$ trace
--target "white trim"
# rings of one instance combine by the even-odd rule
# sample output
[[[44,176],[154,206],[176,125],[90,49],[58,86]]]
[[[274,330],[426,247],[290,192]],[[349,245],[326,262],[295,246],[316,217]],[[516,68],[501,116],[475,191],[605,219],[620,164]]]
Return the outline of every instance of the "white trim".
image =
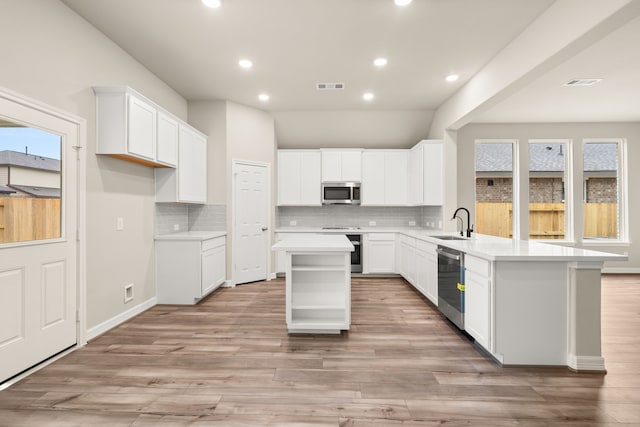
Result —
[[[219,287],[226,288],[232,288],[236,286],[235,282],[232,280],[227,280]]]
[[[232,199],[231,216],[231,238],[232,246],[231,273],[233,286],[237,285],[236,272],[236,265],[235,261],[237,258],[236,230],[235,212],[236,208],[235,191],[236,182],[235,177],[237,173],[237,169],[238,165],[246,165],[266,168],[266,194],[267,198],[266,202],[267,206],[266,218],[266,222],[265,226],[269,228],[266,238],[266,257],[265,274],[264,281],[269,279],[271,267],[271,251],[273,230],[271,230],[272,225],[271,220],[271,210],[272,206],[271,195],[271,164],[264,162],[236,159],[232,159],[231,195]]]
[[[276,279],[277,277],[275,272],[271,273],[270,273],[267,279],[268,281]]]
[[[587,371],[606,372],[604,358],[599,356],[578,356],[574,354],[567,354],[567,364],[569,368],[578,371]]]
[[[605,267],[602,269],[602,273],[609,274],[640,274],[640,268],[635,268],[633,267],[627,268],[621,267],[623,268],[615,267]]]
[[[137,305],[128,310],[117,315],[87,330],[87,341],[91,340],[113,328],[128,320],[149,309],[157,304],[157,298],[154,297]]]

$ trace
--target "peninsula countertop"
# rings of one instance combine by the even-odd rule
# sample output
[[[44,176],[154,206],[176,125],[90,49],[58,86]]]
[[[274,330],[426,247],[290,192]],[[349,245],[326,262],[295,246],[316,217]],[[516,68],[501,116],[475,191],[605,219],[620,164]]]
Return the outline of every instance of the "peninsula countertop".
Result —
[[[344,252],[350,252],[354,251],[354,247],[347,237],[342,234],[316,234],[309,236],[292,236],[273,245],[272,249],[276,251],[281,251],[329,252],[333,251]]]

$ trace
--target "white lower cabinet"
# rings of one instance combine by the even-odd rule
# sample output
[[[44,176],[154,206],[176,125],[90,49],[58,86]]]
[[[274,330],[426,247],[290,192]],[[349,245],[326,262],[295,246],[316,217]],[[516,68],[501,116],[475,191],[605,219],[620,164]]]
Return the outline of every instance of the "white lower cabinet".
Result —
[[[438,269],[436,249],[437,245],[418,240],[416,246],[417,285],[416,286],[433,304],[438,305],[438,294],[437,277]]]
[[[465,329],[481,346],[490,351],[490,312],[491,266],[488,261],[469,255],[465,255]]]
[[[400,263],[399,270],[400,274],[410,283],[415,286],[417,282],[416,248],[416,239],[414,238],[403,235],[399,235],[400,255],[399,259]]]
[[[363,274],[388,274],[395,273],[396,269],[395,263],[396,253],[396,237],[395,233],[366,233],[363,238]]]
[[[157,298],[158,304],[195,304],[202,298],[222,285],[226,279],[226,238],[224,236],[205,240],[156,240],[156,276]]]

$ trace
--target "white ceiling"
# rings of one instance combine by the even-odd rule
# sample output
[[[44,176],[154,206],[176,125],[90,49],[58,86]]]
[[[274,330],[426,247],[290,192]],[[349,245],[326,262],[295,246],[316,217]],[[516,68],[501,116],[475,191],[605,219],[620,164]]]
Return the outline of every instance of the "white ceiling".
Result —
[[[221,9],[208,9],[198,0],[62,0],[70,7],[105,34],[188,100],[224,99],[270,111],[435,110],[551,4],[554,0],[416,0],[407,7],[396,7],[392,0],[224,0]],[[318,92],[315,87],[316,82],[342,82],[346,88],[343,92]],[[245,57],[252,59],[255,67],[248,71],[238,68],[238,60]],[[379,55],[390,60],[384,69],[376,69],[371,63]],[[462,77],[455,83],[446,83],[444,77],[453,71]],[[369,104],[362,100],[362,94],[367,91],[375,92],[375,100]],[[260,92],[267,92],[272,99],[265,104],[256,99]]]

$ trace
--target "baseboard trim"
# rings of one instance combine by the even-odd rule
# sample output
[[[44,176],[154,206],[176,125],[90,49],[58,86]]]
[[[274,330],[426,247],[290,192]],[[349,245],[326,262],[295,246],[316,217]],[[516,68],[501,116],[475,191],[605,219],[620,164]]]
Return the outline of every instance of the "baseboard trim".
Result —
[[[593,356],[580,356],[572,354],[569,354],[567,359],[567,364],[569,368],[575,371],[580,372],[588,371],[589,372],[606,372],[605,365],[603,357]]]
[[[124,322],[149,309],[157,304],[157,298],[154,297],[139,304],[124,312],[119,314],[108,320],[92,328],[88,329],[86,335],[87,341],[91,340]]]
[[[232,280],[227,280],[219,287],[228,288],[232,288],[236,286],[235,282]]]
[[[617,274],[640,274],[640,268],[609,268],[606,267],[602,269],[602,273]]]
[[[270,273],[268,276],[267,281],[270,281],[276,279],[277,277],[276,273]]]

